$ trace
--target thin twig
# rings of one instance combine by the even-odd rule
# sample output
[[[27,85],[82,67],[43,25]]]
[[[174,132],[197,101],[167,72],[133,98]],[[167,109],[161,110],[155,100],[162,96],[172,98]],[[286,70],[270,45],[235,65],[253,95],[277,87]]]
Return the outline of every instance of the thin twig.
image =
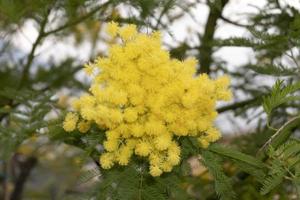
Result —
[[[290,49],[290,51],[291,55],[287,54],[289,53],[284,53],[294,62],[298,69],[300,69],[300,66],[296,58],[295,57],[292,49]]]
[[[241,24],[237,22],[231,20],[227,18],[222,15],[221,14],[220,19],[221,19],[226,22],[236,26],[247,28],[251,26],[249,25]]]
[[[210,67],[213,61],[212,57],[213,51],[213,46],[212,44],[214,39],[214,35],[216,30],[218,20],[222,14],[223,10],[229,1],[230,0],[221,0],[220,3],[220,7],[215,6],[214,4],[210,5],[210,9],[204,32],[203,37],[199,37],[200,42],[201,40],[201,45],[198,51],[199,51],[198,60],[200,61],[201,65],[197,70],[196,74],[204,73],[209,74],[210,72]]]
[[[16,180],[15,184],[14,189],[10,197],[10,200],[20,200],[22,199],[22,195],[26,181],[28,178],[33,168],[36,166],[37,162],[37,158],[33,157],[29,157],[24,161],[19,161],[19,164],[20,172]],[[18,155],[16,155],[17,157],[15,158],[18,158]]]
[[[3,174],[4,174],[2,186],[2,199],[6,200],[8,196],[8,184],[7,175],[6,175],[8,172],[8,166],[7,161],[3,161],[3,165],[2,163],[3,169]]]
[[[157,20],[157,22],[155,28],[156,29],[158,29],[158,27],[161,23],[162,17],[166,14],[164,13],[168,13],[167,12],[170,7],[168,7],[172,4],[173,0],[169,0],[164,6],[164,7]]]
[[[68,22],[65,24],[53,30],[47,32],[43,35],[47,36],[51,34],[53,34],[63,30],[67,28],[78,24],[89,18],[99,11],[99,10],[107,7],[111,2],[112,1],[107,1],[107,2],[99,6],[88,13],[86,15],[82,16],[79,18],[73,21]]]
[[[49,15],[51,10],[49,8],[45,17],[42,21],[38,36],[32,46],[32,48],[27,58],[27,61],[25,65],[24,66],[21,79],[19,84],[19,88],[27,81],[29,74],[30,68],[34,59],[34,55],[37,48],[37,47],[41,41],[46,35],[45,34],[45,29],[48,19]]]
[[[295,117],[291,119],[278,129],[276,133],[272,135],[268,141],[258,150],[257,155],[261,154],[269,145],[271,145],[275,138],[279,136],[284,130],[295,126],[300,122],[300,116],[296,116],[298,117]]]
[[[228,111],[233,111],[240,108],[247,106],[251,104],[253,104],[260,101],[262,99],[263,95],[258,96],[254,97],[253,98],[238,102],[225,106],[218,108],[217,109],[218,113],[222,113]]]
[[[140,174],[140,178],[139,191],[139,200],[140,200],[144,199],[142,198],[142,194],[143,180],[143,174],[144,166],[142,165]]]

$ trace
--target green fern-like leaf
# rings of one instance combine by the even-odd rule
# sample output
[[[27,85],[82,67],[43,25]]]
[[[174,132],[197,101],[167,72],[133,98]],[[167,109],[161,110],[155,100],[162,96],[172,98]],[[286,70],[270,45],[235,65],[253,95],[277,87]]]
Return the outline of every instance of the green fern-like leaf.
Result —
[[[278,80],[273,87],[271,92],[270,95],[263,98],[263,107],[269,118],[270,120],[270,116],[273,110],[277,107],[289,101],[298,100],[300,99],[300,96],[291,95],[295,92],[300,89],[300,82],[298,82],[294,84],[290,84],[285,86],[283,81],[282,80]]]
[[[250,65],[246,66],[248,67],[254,71],[260,74],[268,75],[279,76],[293,76],[300,70],[297,68],[288,68],[287,66],[279,65],[266,64],[262,65]]]
[[[269,170],[270,168],[268,175],[262,183],[261,194],[265,195],[282,183],[286,176],[288,179],[286,180],[291,180],[296,189],[298,186],[298,181],[299,177],[297,175],[297,171],[300,164],[300,145],[299,141],[290,140],[280,146],[276,149],[272,146],[269,148],[268,155],[270,157]]]
[[[146,200],[165,200],[167,197],[163,194],[159,192],[158,188],[153,186],[148,186],[150,187],[147,187],[143,190],[142,195],[143,199]]]
[[[222,47],[222,46],[226,46],[243,47],[254,47],[261,44],[259,42],[254,40],[254,39],[249,38],[234,37],[230,38],[221,40],[217,40],[217,38],[214,42],[214,45]]]
[[[109,170],[104,170],[102,171],[103,177],[99,185],[99,191],[97,195],[97,199],[136,199],[138,194],[137,192],[139,189],[139,173],[135,167],[135,166],[131,164],[130,166],[122,167],[117,167],[117,166]]]
[[[282,182],[286,173],[287,173],[285,169],[281,166],[280,166],[278,162],[274,162],[271,164],[272,168],[270,175],[263,181],[263,185],[261,189],[261,194],[264,195],[268,193]]]
[[[162,176],[155,179],[155,184],[157,189],[161,191],[161,195],[162,194],[166,196],[168,193],[168,197],[171,199],[177,200],[182,200],[189,199],[188,195],[186,191],[183,186],[183,177],[174,172],[171,173],[167,174],[166,174]]]
[[[206,166],[214,178],[215,184],[215,188],[216,192],[220,197],[221,200],[231,200],[235,198],[235,193],[232,187],[231,179],[227,177],[224,172],[222,166],[220,158],[215,154],[211,152],[207,151],[203,151],[201,155],[202,155],[204,165]]]
[[[248,174],[252,175],[255,179],[257,181],[261,183],[263,182],[266,175],[265,171],[261,169],[254,167],[251,165],[247,164],[243,162],[238,161],[234,161],[234,162],[239,169],[240,170]]]
[[[213,144],[207,149],[210,151],[222,156],[224,156],[232,160],[242,162],[248,165],[259,169],[263,169],[265,166],[263,162],[258,159],[254,157],[243,153],[236,150],[232,148],[222,146],[217,144]]]
[[[199,154],[199,147],[198,143],[195,138],[186,137],[182,138],[181,143],[182,148],[181,155],[181,156],[183,160],[189,158],[190,156]]]
[[[4,117],[10,123],[4,123],[0,124],[0,157],[3,159],[7,159],[14,150],[25,140],[33,135],[38,133],[41,129],[47,127],[46,116],[52,109],[52,105],[53,101],[51,100],[52,94],[49,92],[43,92],[32,90],[18,90],[11,88],[7,88],[0,90],[0,98],[4,98],[9,100],[13,106],[5,113],[0,117]]]
[[[98,168],[96,167],[93,168],[83,172],[79,177],[77,184],[80,185],[84,184],[92,180],[93,179],[97,178],[98,180],[101,176],[101,174]]]

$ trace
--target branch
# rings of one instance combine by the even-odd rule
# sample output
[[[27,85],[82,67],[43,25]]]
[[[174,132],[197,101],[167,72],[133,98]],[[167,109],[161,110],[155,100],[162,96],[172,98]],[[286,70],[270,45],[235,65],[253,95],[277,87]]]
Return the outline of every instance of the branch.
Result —
[[[162,18],[167,12],[170,7],[169,7],[173,2],[173,0],[169,0],[164,6],[164,7],[157,20],[157,22],[155,28],[155,29],[159,29],[158,28],[161,23]]]
[[[233,111],[240,108],[244,107],[248,105],[253,104],[260,101],[262,99],[263,95],[261,95],[256,97],[255,97],[251,99],[246,100],[238,102],[222,107],[218,108],[217,111],[219,113],[225,112],[228,111]]]
[[[73,26],[83,21],[92,16],[101,9],[106,7],[107,6],[111,3],[111,1],[107,1],[107,2],[96,8],[87,14],[81,17],[74,21],[66,23],[66,24],[51,31],[45,32],[45,27],[47,23],[49,14],[50,14],[50,8],[47,12],[47,14],[43,21],[42,20],[41,26],[38,37],[37,38],[33,45],[30,53],[28,56],[28,58],[23,71],[21,80],[19,86],[20,88],[25,83],[28,78],[28,74],[32,63],[34,59],[34,55],[37,47],[43,38],[48,36],[49,35],[60,31],[71,26]]]
[[[96,13],[101,9],[105,8],[112,2],[110,1],[112,0],[108,1],[100,6],[99,6],[88,13],[86,15],[82,16],[79,18],[73,21],[68,22],[65,24],[53,30],[49,31],[45,33],[45,36],[56,33],[63,30],[67,28],[78,24],[82,22],[92,16]]]
[[[80,23],[90,17],[97,12],[100,8],[104,8],[105,7],[112,1],[108,1],[84,16],[72,22],[69,22],[62,26],[58,28],[51,31],[45,32],[45,27],[47,23],[49,14],[50,14],[50,10],[49,8],[46,16],[42,22],[38,36],[34,43],[33,42],[32,48],[27,58],[27,61],[24,67],[19,84],[18,88],[20,89],[28,79],[28,75],[30,70],[30,68],[34,59],[34,55],[38,46],[42,39],[49,35],[60,31],[71,26],[73,26],[79,23]],[[7,113],[3,113],[5,114],[0,115],[0,122],[9,114]],[[15,107],[12,100],[10,101],[9,101],[7,105],[14,107]]]
[[[296,116],[288,121],[273,134],[267,142],[259,149],[257,153],[257,157],[261,157],[264,158],[265,156],[265,152],[268,148],[270,146],[274,146],[272,147],[276,148],[285,142],[291,136],[292,132],[293,129],[299,126],[300,122],[300,116]]]
[[[3,159],[2,168],[3,173],[2,177],[3,175],[2,184],[0,181],[2,188],[2,193],[0,193],[1,194],[0,199],[5,199],[3,200],[7,199],[8,195],[8,176],[7,178],[8,170],[8,165],[6,161],[4,160]]]
[[[227,18],[222,15],[221,14],[220,19],[221,19],[226,22],[236,26],[247,28],[251,27],[252,26],[248,25],[241,24],[237,22],[235,22]]]
[[[22,195],[26,181],[28,178],[30,174],[30,173],[37,163],[37,159],[34,157],[30,157],[23,161],[19,161],[20,163],[20,167],[19,165],[20,171],[20,173],[15,182],[15,186],[13,191],[10,197],[10,200],[20,200],[22,199]]]
[[[30,68],[34,59],[34,55],[37,47],[43,38],[44,37],[46,36],[44,30],[45,32],[45,27],[47,23],[49,14],[51,10],[49,8],[45,17],[41,23],[41,25],[38,36],[34,43],[33,42],[32,48],[27,58],[27,61],[25,65],[23,70],[21,79],[19,84],[19,88],[27,81]]]
[[[215,4],[210,5],[210,10],[203,37],[201,39],[201,45],[199,49],[199,56],[198,60],[199,60],[201,65],[199,69],[197,70],[197,74],[201,73],[205,73],[209,74],[210,72],[210,66],[212,62],[212,43],[214,38],[214,34],[216,29],[217,21],[221,16],[224,8],[229,1],[230,0],[223,0],[219,1],[221,2],[220,6],[213,5]]]

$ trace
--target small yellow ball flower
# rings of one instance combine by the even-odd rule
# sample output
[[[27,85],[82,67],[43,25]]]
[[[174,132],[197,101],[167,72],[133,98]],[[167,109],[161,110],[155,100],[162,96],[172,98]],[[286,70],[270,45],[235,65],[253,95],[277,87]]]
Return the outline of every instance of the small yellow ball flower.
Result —
[[[157,166],[150,166],[150,174],[155,177],[159,176],[164,172]]]
[[[130,129],[132,136],[136,137],[140,137],[143,136],[145,131],[144,132],[144,128],[141,124],[137,123],[134,123],[136,124],[132,124],[130,128]]]
[[[70,132],[75,130],[76,129],[76,125],[78,120],[79,119],[77,114],[75,113],[68,113],[65,118],[64,122],[63,123],[63,127],[65,131]]]
[[[102,168],[106,169],[110,169],[114,164],[114,155],[111,153],[103,153],[100,157],[99,161],[101,165]]]
[[[117,156],[116,159],[120,165],[127,165],[129,162],[130,158],[132,154],[132,150],[129,148],[125,146],[126,147],[122,147],[120,148]]]
[[[167,159],[168,163],[172,164],[171,165],[171,166],[176,165],[180,162],[180,157],[179,153],[171,152],[170,151]]]
[[[104,141],[103,145],[106,150],[110,152],[113,152],[117,150],[119,145],[119,141],[116,139],[112,139],[110,140]]]
[[[79,111],[81,107],[81,103],[80,99],[73,99],[71,103],[72,108],[76,111]]]
[[[89,121],[83,121],[85,120],[81,121],[78,123],[78,129],[81,133],[85,133],[89,131],[91,122]]]
[[[132,24],[124,27],[123,27],[120,29],[119,30],[120,37],[125,40],[128,40],[132,38],[137,35],[137,33],[136,26]]]
[[[120,139],[120,134],[121,136],[120,132],[115,131],[113,130],[111,130],[109,131],[106,132],[106,138],[109,140],[117,139],[116,140]]]
[[[154,139],[154,143],[157,150],[162,151],[167,149],[171,144],[172,140],[171,135],[167,133],[168,134],[163,134],[158,136]]]
[[[165,162],[161,164],[160,167],[162,170],[162,171],[167,172],[171,172],[173,168],[174,165],[173,164],[168,162]]]
[[[210,142],[214,142],[219,139],[221,135],[220,136],[220,132],[215,128],[211,127],[207,130],[206,135],[207,136],[204,136],[205,139]]]
[[[85,74],[92,75],[94,70],[94,66],[91,64],[85,64],[84,67],[84,71],[87,73]]]
[[[119,28],[118,23],[114,22],[110,22],[109,24],[108,22],[107,28],[106,30],[108,34],[112,37],[115,37],[117,35]]]
[[[209,144],[209,143],[206,139],[202,138],[198,138],[198,141],[201,146],[201,147],[205,149],[206,148],[208,148]]]
[[[131,108],[127,109],[126,109],[124,113],[124,119],[128,122],[135,122],[133,121],[137,120],[138,116],[137,112],[133,109],[129,109]]]
[[[143,141],[139,143],[136,146],[135,150],[135,154],[141,156],[148,156],[150,154],[151,150],[151,145],[147,142],[143,142]]]

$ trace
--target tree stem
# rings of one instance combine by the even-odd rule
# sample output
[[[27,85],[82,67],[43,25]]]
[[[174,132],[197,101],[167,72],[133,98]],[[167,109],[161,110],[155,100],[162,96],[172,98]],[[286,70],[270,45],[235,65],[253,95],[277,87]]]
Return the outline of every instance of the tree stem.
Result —
[[[24,161],[20,162],[19,169],[20,167],[20,173],[17,178],[15,182],[15,186],[13,191],[10,197],[10,200],[20,200],[22,199],[22,195],[24,188],[26,182],[30,174],[30,173],[37,163],[37,159],[34,157],[29,157]]]
[[[199,49],[199,57],[198,57],[200,64],[200,69],[199,67],[196,74],[205,73],[209,74],[210,72],[210,66],[212,62],[212,58],[213,48],[212,43],[214,38],[214,34],[216,29],[217,21],[222,15],[223,10],[226,5],[229,1],[230,0],[222,0],[219,2],[221,2],[219,6],[215,5],[218,3],[210,3],[210,10],[207,22],[206,23],[204,34],[202,38],[201,39],[201,45]]]

